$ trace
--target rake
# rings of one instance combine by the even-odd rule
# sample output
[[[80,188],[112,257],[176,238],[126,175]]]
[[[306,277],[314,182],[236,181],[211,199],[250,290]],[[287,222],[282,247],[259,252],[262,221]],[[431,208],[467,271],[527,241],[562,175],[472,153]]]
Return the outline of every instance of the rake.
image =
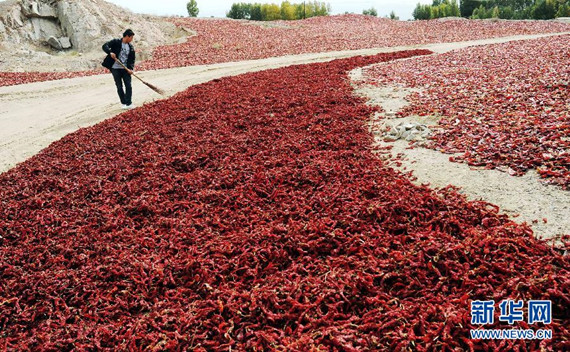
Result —
[[[163,90],[147,82],[146,82],[138,76],[133,72],[132,75],[136,77],[138,79],[144,84],[150,88],[154,91],[161,95],[164,95],[165,93]],[[127,68],[120,60],[116,59],[114,60],[121,65],[124,69],[128,69]]]

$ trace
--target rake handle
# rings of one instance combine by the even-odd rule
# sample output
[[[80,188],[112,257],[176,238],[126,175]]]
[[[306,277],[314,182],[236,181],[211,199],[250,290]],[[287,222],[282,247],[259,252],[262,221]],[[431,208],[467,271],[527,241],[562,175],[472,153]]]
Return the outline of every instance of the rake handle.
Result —
[[[165,94],[163,90],[151,84],[146,82],[135,74],[132,70],[128,69],[119,59],[115,58],[113,59],[122,66],[125,70],[129,70],[131,71],[131,75],[135,76],[138,79],[144,84],[156,92],[161,95],[163,95]]]
[[[124,69],[128,69],[119,59],[115,58],[114,60],[121,65]],[[146,83],[131,70],[132,73],[131,74],[141,81],[141,82]]]

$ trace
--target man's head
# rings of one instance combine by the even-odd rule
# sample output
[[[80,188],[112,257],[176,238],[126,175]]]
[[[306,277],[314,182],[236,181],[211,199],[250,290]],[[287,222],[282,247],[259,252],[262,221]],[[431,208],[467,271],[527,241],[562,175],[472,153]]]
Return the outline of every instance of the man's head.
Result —
[[[134,33],[131,29],[127,29],[123,34],[123,42],[126,43],[130,43],[133,39],[135,34]]]

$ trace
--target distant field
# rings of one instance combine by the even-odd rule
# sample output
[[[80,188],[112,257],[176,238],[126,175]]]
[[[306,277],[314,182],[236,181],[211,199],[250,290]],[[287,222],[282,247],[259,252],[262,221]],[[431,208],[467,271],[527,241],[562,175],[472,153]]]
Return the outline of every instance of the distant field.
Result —
[[[149,70],[196,65],[248,60],[295,54],[370,48],[472,40],[515,35],[561,32],[570,31],[570,24],[547,21],[493,21],[471,20],[394,21],[370,16],[348,15],[317,17],[299,21],[281,21],[265,23],[230,20],[179,18],[169,19],[177,25],[195,31],[197,35],[189,37],[186,43],[157,47],[152,54],[152,59],[137,64],[136,70]],[[12,73],[0,72],[0,86],[10,85],[105,73],[101,70],[65,73],[61,72],[39,73],[35,72],[21,73]]]

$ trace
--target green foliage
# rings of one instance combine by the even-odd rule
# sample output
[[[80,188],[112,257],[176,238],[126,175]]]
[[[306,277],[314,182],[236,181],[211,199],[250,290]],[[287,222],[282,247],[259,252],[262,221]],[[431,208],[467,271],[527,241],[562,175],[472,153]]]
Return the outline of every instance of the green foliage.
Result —
[[[231,8],[226,14],[227,17],[235,19],[246,19],[260,21],[287,20],[294,20],[318,16],[328,16],[331,11],[330,5],[324,2],[316,1],[308,1],[298,4],[287,1],[283,1],[280,5],[275,4],[243,3],[236,3],[232,4]]]
[[[513,19],[519,20],[524,19],[546,20],[561,17],[570,16],[570,0],[488,0],[483,2],[472,11],[471,18],[478,19],[490,18]]]
[[[555,17],[570,17],[570,3],[563,3],[561,4],[560,4]]]
[[[439,18],[446,17],[456,17],[460,16],[460,10],[456,0],[433,0],[432,5],[423,5],[419,3],[417,4],[413,14],[414,19],[419,20],[423,20]]]
[[[190,17],[197,17],[199,12],[199,11],[196,0],[190,0],[187,4],[187,10]]]
[[[413,16],[415,20],[427,20],[431,18],[431,6],[429,5],[423,5],[419,3],[418,3],[415,9],[414,8]]]
[[[490,18],[488,17],[487,16],[487,11],[483,5],[481,4],[479,7],[475,8],[472,12],[471,18],[474,19],[481,19]]]
[[[275,4],[263,4],[262,3],[261,8],[262,19],[266,21],[272,21],[281,19],[281,11],[279,5]]]
[[[515,14],[513,10],[510,6],[505,6],[507,7],[500,7],[499,10],[499,15],[498,17],[502,19],[513,19]]]
[[[250,5],[250,15],[249,19],[252,20],[258,21],[262,21],[263,17],[262,18],[262,13],[261,4],[257,3],[255,3]]]
[[[396,16],[395,12],[393,11],[391,11],[390,15],[389,13],[389,18],[393,20],[399,20],[399,16]]]
[[[369,8],[371,9],[363,10],[362,14],[364,15],[375,16],[375,17],[378,16],[377,10],[373,7]]]
[[[311,1],[313,2],[307,2],[306,5],[311,8],[312,14],[310,17],[321,16],[327,16],[331,13],[331,8],[330,4],[323,2],[315,1]]]
[[[294,5],[293,5],[288,1],[283,1],[281,4],[281,9],[280,7],[281,15],[281,19],[286,20],[292,20],[296,19],[296,9]]]
[[[251,4],[243,3],[234,3],[231,7],[230,11],[226,13],[227,18],[238,19],[249,19],[251,15]]]
[[[531,17],[534,19],[546,20],[555,18],[557,11],[557,7],[555,1],[551,0],[540,0],[536,2],[531,11]]]
[[[462,17],[470,17],[472,16],[475,9],[481,4],[481,0],[461,0],[460,3],[460,13]]]
[[[499,8],[498,7],[492,8],[488,8],[488,9],[483,5],[481,5],[473,11],[472,19],[482,19],[499,18],[500,12]]]

